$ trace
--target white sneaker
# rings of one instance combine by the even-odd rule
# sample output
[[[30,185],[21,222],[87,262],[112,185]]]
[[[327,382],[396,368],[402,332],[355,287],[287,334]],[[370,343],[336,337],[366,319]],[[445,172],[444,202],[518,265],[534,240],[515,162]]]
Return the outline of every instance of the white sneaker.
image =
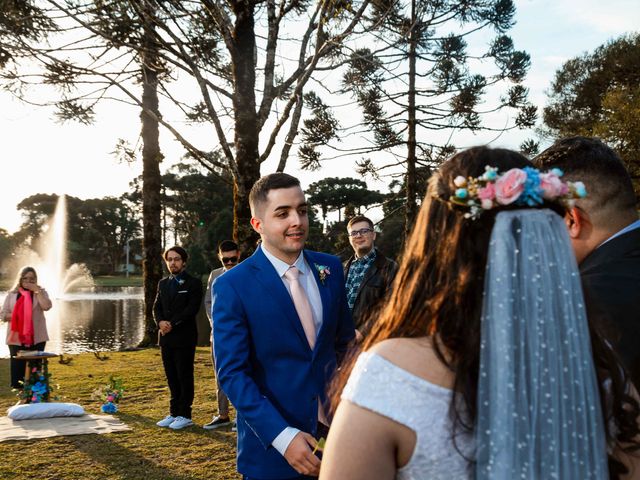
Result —
[[[174,430],[178,430],[189,426],[194,425],[193,421],[190,419],[180,416],[179,416],[175,418],[175,420],[168,427]]]
[[[156,425],[160,427],[169,427],[176,419],[177,418],[170,415],[167,415],[165,418],[157,422]]]

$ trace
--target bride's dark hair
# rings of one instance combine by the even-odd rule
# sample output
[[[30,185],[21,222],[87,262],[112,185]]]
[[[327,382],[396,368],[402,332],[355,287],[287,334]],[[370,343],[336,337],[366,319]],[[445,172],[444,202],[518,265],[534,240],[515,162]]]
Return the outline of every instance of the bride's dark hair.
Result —
[[[434,349],[439,358],[454,374],[454,390],[450,408],[453,421],[453,435],[474,430],[477,414],[476,404],[480,355],[480,324],[484,279],[490,237],[496,214],[505,207],[485,211],[475,220],[464,218],[465,210],[446,201],[455,193],[454,177],[460,176],[477,178],[483,174],[486,166],[497,167],[499,172],[533,165],[524,156],[509,150],[478,147],[460,152],[444,163],[429,181],[427,193],[403,253],[392,291],[361,347],[366,351],[380,341],[391,338],[432,336]],[[631,384],[612,351],[590,326],[593,355],[601,388],[601,400],[609,445],[617,444],[619,450],[630,452],[640,449],[637,439],[640,432],[637,421],[640,410],[637,402],[631,395]],[[357,351],[346,360],[332,386],[331,393],[334,409],[340,401],[339,397],[353,367]],[[624,465],[610,456],[609,467],[611,479],[627,471]],[[562,215],[565,210],[558,204],[544,204],[544,208],[550,208]]]

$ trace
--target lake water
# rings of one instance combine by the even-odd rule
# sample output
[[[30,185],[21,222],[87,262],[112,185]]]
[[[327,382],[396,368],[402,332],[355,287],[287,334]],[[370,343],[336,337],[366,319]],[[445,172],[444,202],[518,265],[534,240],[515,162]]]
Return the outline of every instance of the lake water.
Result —
[[[45,313],[50,340],[46,344],[46,351],[56,353],[74,353],[98,351],[119,351],[137,346],[143,337],[144,329],[143,311],[144,313],[143,291],[142,287],[96,287],[95,291],[79,292],[65,294],[60,298],[52,299],[53,307]],[[198,315],[199,345],[208,345],[210,333],[209,323],[202,308]],[[9,351],[5,341],[8,323],[2,322],[0,326],[0,357],[9,357]],[[0,293],[0,307],[8,292],[4,291]]]

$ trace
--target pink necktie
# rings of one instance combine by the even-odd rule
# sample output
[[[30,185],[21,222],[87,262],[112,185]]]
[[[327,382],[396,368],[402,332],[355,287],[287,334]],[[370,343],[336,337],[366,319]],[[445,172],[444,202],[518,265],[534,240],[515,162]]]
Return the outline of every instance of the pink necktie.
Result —
[[[297,313],[299,317],[310,347],[313,349],[315,344],[316,336],[316,332],[311,307],[306,293],[299,280],[299,275],[300,273],[297,267],[291,266],[284,275],[290,286],[291,296]]]

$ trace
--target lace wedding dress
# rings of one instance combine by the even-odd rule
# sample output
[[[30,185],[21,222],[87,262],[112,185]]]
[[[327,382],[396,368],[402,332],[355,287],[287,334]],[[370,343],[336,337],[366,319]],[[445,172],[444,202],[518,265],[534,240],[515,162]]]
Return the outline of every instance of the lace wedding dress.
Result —
[[[459,434],[454,442],[452,435],[452,424],[450,414],[451,390],[431,383],[403,369],[374,353],[364,351],[358,358],[341,398],[386,417],[411,429],[416,433],[416,443],[414,451],[408,463],[397,471],[396,479],[401,480],[436,480],[440,479],[453,480],[463,480],[472,478],[472,467],[468,459],[473,458],[474,448],[473,434]]]

